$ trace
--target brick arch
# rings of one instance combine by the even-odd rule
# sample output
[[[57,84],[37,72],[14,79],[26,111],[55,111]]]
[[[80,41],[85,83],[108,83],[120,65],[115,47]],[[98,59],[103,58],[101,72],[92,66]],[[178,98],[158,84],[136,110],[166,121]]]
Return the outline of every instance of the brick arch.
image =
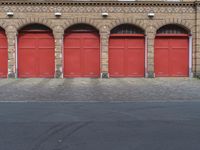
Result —
[[[145,34],[146,34],[146,30],[147,26],[143,23],[141,21],[128,18],[124,18],[124,19],[117,20],[108,25],[109,32],[110,31],[114,28],[120,25],[125,24],[130,24],[138,27],[142,29],[142,31],[143,29]]]
[[[6,28],[0,25],[0,29],[4,30],[6,34]]]
[[[167,19],[169,20],[165,20],[160,22],[155,25],[154,24],[155,31],[154,31],[156,35],[157,30],[166,25],[170,24],[174,24],[184,28],[185,29],[190,33],[193,34],[195,32],[193,26],[188,22],[184,20],[178,19]]]
[[[2,32],[2,29],[5,34],[8,42],[9,39],[8,38],[8,32],[6,31],[8,31],[6,27],[4,27],[1,25],[0,24],[0,29]]]
[[[20,20],[16,26],[17,31],[18,31],[24,27],[31,24],[39,24],[44,25],[51,29],[53,31],[54,26],[52,22],[50,20],[42,18],[30,18],[26,19]]]
[[[71,26],[78,24],[86,24],[90,25],[99,31],[100,31],[101,27],[99,24],[99,22],[98,24],[95,20],[88,18],[84,18],[80,17],[82,18],[75,18],[64,22],[63,28],[66,29],[70,27]]]
[[[11,30],[8,29],[9,25],[9,24],[4,21],[0,21],[0,28],[4,30],[7,37],[8,37],[8,32]],[[8,39],[7,38],[7,40],[8,40]]]
[[[0,21],[0,28],[4,29],[6,32],[6,27],[10,24],[8,24],[4,21]]]

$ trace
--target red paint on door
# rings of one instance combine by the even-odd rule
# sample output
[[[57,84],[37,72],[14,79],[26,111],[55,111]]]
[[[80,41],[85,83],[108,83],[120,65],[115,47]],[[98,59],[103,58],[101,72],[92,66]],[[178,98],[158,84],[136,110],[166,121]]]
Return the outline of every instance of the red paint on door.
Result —
[[[3,77],[7,77],[8,69],[8,49],[7,38],[5,33],[2,29],[2,32],[0,29],[0,77],[3,78]]]
[[[188,62],[189,56],[189,41],[188,37],[184,36],[181,37],[181,36],[157,36],[155,40],[155,75],[158,77],[187,77],[189,69],[188,71],[189,66]]]
[[[64,77],[99,77],[100,75],[100,46],[99,35],[95,33],[72,33],[74,32],[65,34],[64,43]]]
[[[54,59],[55,58],[54,53],[54,39],[52,33],[42,32],[37,32],[33,33],[29,32],[19,33],[18,44],[18,76],[22,78],[31,77],[54,77],[55,68],[55,64]]]
[[[125,36],[121,35],[123,36],[111,36],[109,42],[109,73],[111,77],[144,77],[144,71],[145,54],[144,56],[145,50],[145,41],[144,36]]]

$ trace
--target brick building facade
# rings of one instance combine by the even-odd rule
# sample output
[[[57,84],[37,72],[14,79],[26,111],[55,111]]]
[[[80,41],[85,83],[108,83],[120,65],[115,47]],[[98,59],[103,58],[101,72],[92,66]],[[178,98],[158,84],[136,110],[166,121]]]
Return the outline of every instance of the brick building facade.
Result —
[[[55,40],[55,77],[63,77],[63,37],[66,29],[77,24],[86,24],[91,26],[98,30],[100,39],[100,72],[102,76],[109,76],[109,38],[111,34],[111,30],[116,27],[123,24],[129,24],[138,27],[144,31],[146,51],[145,52],[145,60],[144,65],[146,77],[155,77],[155,51],[154,53],[155,45],[155,38],[158,30],[165,25],[176,25],[188,31],[189,45],[191,56],[188,54],[190,62],[188,62],[189,72],[188,76],[200,76],[200,1],[188,0],[184,0],[179,2],[163,1],[130,1],[63,1],[39,0],[35,1],[31,0],[26,1],[18,0],[4,0],[0,2],[0,26],[5,32],[8,44],[8,72],[7,70],[8,77],[18,77],[18,36],[22,28],[31,24],[39,24],[44,25],[51,29]],[[55,13],[60,13],[61,16],[56,16]],[[147,15],[152,12],[154,16]],[[102,13],[107,13],[105,18]]]

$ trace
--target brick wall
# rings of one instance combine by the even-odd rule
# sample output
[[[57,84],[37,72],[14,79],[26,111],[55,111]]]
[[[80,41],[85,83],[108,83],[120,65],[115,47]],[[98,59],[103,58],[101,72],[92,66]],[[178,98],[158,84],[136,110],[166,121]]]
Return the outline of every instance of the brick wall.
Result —
[[[31,2],[6,3],[0,2],[0,25],[6,32],[8,40],[8,51],[9,55],[8,62],[8,67],[9,77],[16,77],[16,44],[18,31],[23,27],[29,24],[35,23],[39,23],[47,26],[53,30],[55,41],[55,59],[56,77],[62,77],[62,47],[64,30],[73,25],[79,23],[85,23],[93,26],[99,30],[101,41],[101,73],[108,73],[108,42],[110,30],[116,26],[121,24],[128,23],[138,26],[145,30],[145,33],[147,37],[148,49],[148,72],[149,76],[154,76],[154,40],[157,29],[167,24],[177,24],[183,26],[189,30],[193,38],[193,73],[200,76],[200,5],[196,0],[196,2],[189,0],[184,0],[185,2],[170,2],[166,3],[154,2],[115,2],[94,2],[90,3],[84,2],[76,3],[70,2],[52,3],[40,2],[41,3]],[[154,12],[155,16],[151,19],[146,15],[150,12]],[[58,18],[53,14],[56,12],[61,12],[62,16]],[[105,18],[101,16],[102,11],[108,13],[108,17]],[[8,12],[13,12],[14,16],[9,18],[6,14]]]

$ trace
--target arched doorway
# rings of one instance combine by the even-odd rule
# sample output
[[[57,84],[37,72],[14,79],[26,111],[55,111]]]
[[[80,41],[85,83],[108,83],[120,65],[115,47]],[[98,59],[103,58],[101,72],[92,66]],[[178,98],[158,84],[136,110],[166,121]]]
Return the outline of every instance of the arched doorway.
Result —
[[[43,77],[47,78],[50,77],[54,77],[55,67],[55,62],[54,60],[55,56],[54,52],[55,52],[54,36],[53,38],[52,30],[47,27],[43,25],[37,24],[32,24],[27,26],[26,26],[19,31],[18,40],[18,77],[23,78],[27,78],[34,77],[32,78]]]
[[[93,27],[89,25],[83,24],[77,24],[70,27],[65,31],[64,40],[64,77],[99,77],[100,75],[100,39],[98,31]]]
[[[8,47],[7,38],[5,32],[5,30],[1,28],[0,29],[0,77],[3,78],[3,77],[7,77],[8,69]]]
[[[185,77],[189,76],[189,35],[188,31],[184,28],[180,26],[172,24],[170,24],[164,26],[157,30],[157,32],[155,40],[154,60],[155,70],[155,76],[158,77]]]
[[[110,77],[144,77],[145,73],[145,40],[144,31],[140,28],[133,25],[127,24],[123,24],[118,26],[111,30],[111,33],[109,41],[109,73]]]

